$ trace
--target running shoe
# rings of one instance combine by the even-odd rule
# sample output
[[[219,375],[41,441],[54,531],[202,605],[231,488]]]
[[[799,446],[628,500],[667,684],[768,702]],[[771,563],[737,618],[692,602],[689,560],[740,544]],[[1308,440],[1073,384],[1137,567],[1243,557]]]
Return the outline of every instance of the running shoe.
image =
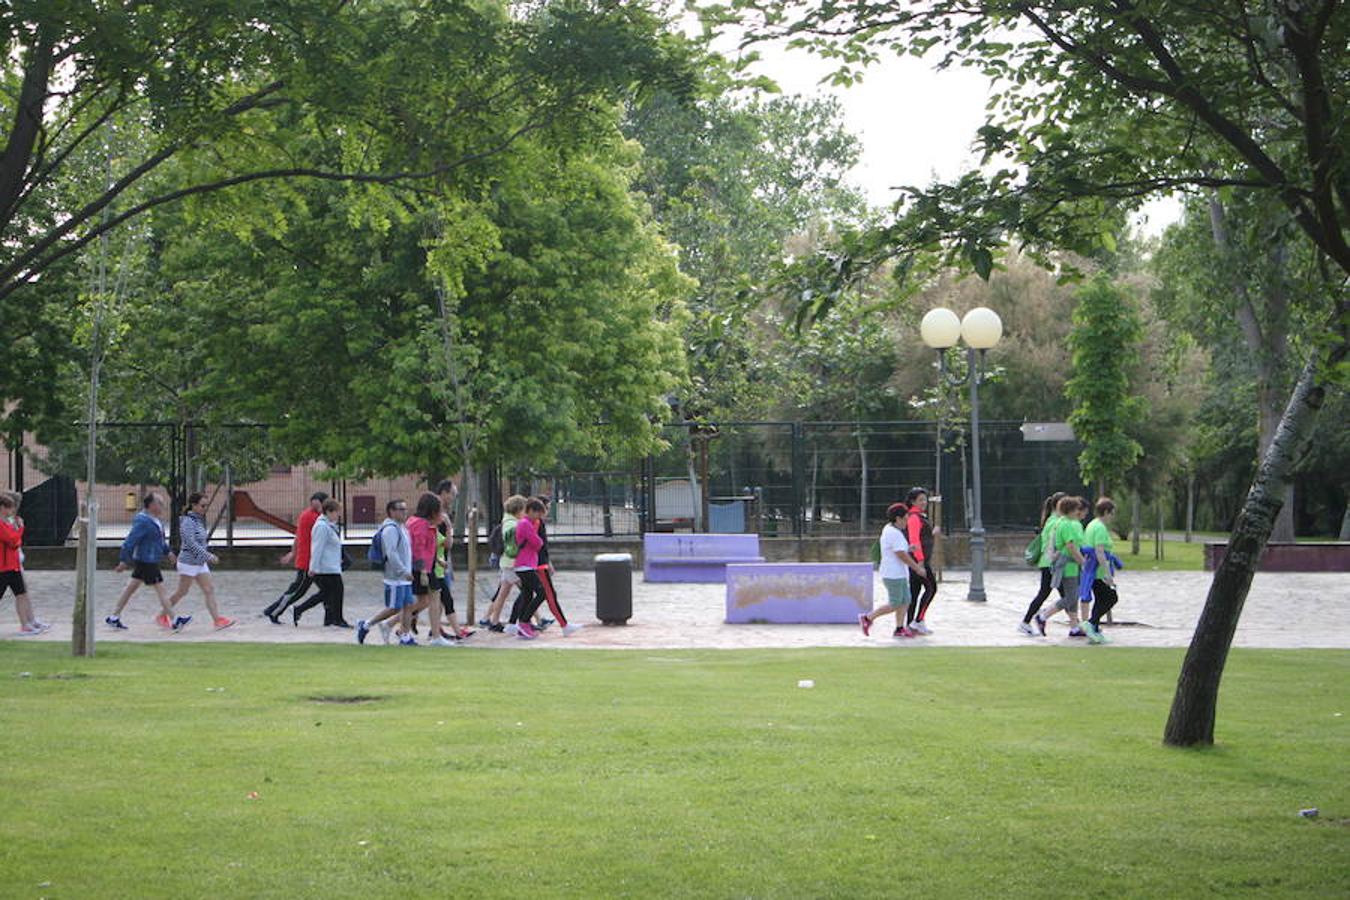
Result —
[[[913,638],[918,635],[910,628],[906,626],[901,626],[893,631],[893,637],[900,638]]]
[[[1073,638],[1081,638],[1087,636],[1081,627],[1073,627],[1068,633],[1068,637]]]
[[[166,614],[162,613],[156,616],[155,620],[158,625],[163,628],[168,629],[172,628],[170,617]]]
[[[389,644],[390,640],[390,635],[392,626],[386,621],[382,621],[377,624],[384,644]]]
[[[518,634],[520,627],[517,623],[511,623],[504,626],[504,632],[508,634]]]
[[[19,637],[34,637],[39,635],[43,632],[36,627],[30,626],[21,626],[17,633]]]
[[[369,623],[365,620],[358,620],[355,633],[357,644],[363,645],[369,633]]]
[[[917,620],[910,625],[912,631],[920,635],[927,636],[932,634],[931,629],[921,620]]]
[[[52,627],[49,623],[46,623],[36,619],[30,624],[41,632],[49,631]]]
[[[105,624],[115,629],[122,630],[128,630],[127,626],[123,624],[119,617],[114,615],[105,618]]]
[[[418,643],[414,636],[410,633],[405,633],[399,639],[399,646],[418,646]]]
[[[549,626],[556,623],[556,620],[544,617],[540,617],[536,630],[544,630]]]
[[[459,630],[457,637],[462,640],[472,636],[477,633],[475,630],[464,627]]]
[[[494,633],[503,633],[505,630],[505,626],[501,623],[494,623],[487,626],[487,630]]]
[[[236,624],[236,620],[222,616],[215,619],[213,624],[216,630],[222,630],[230,627]]]
[[[517,632],[517,636],[523,639],[532,640],[538,636],[538,633],[533,626],[528,623],[520,623]]]
[[[1026,635],[1034,637],[1039,635],[1037,631],[1029,622],[1018,622],[1018,631]]]
[[[860,613],[858,616],[858,622],[864,636],[868,636],[870,633],[871,621],[869,615],[866,613]]]
[[[451,647],[458,646],[458,642],[448,639],[443,636],[439,636],[428,642],[428,646],[443,647]]]
[[[1094,624],[1089,621],[1084,621],[1082,625],[1082,630],[1090,642],[1094,644],[1102,643],[1102,637],[1099,630]]]
[[[1034,616],[1035,624],[1040,636],[1046,636],[1046,621],[1039,613]]]
[[[579,631],[584,627],[584,623],[570,623],[562,627],[562,634],[565,636],[569,636]]]
[[[298,605],[292,608],[292,618],[294,627],[298,627],[302,615],[300,607]]]
[[[179,632],[189,624],[192,620],[192,616],[179,616],[174,619],[172,626],[172,630],[175,632]]]
[[[477,624],[481,627],[490,628],[493,623],[489,619],[485,618],[479,620]]]

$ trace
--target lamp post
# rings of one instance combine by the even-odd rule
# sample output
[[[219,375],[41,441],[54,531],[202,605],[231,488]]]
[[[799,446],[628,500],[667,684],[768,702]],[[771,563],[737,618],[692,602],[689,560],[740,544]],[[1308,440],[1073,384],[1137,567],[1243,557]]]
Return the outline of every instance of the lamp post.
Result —
[[[920,329],[922,340],[937,352],[941,377],[954,387],[970,385],[973,493],[972,520],[970,535],[971,578],[967,600],[977,602],[987,601],[983,580],[985,563],[985,532],[982,520],[982,492],[980,462],[978,389],[983,379],[982,368],[986,351],[996,345],[1002,334],[1002,321],[994,311],[984,307],[973,308],[960,320],[951,310],[939,307],[929,311],[922,319]],[[967,371],[963,377],[955,377],[947,370],[946,351],[957,344],[962,338],[967,346]]]

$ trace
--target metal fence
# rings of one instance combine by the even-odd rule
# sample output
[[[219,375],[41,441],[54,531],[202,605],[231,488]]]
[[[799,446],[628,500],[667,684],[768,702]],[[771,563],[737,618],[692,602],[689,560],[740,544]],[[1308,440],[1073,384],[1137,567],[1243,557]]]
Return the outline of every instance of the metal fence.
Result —
[[[647,531],[692,529],[809,537],[871,534],[881,524],[886,506],[917,484],[942,497],[942,520],[950,531],[969,525],[969,449],[962,428],[938,428],[931,422],[738,422],[666,425],[664,451],[636,460],[565,459],[559,466],[539,470],[499,463],[478,473],[479,497],[461,496],[462,505],[477,501],[483,510],[498,511],[509,493],[548,494],[554,499],[549,532],[558,537],[634,536]],[[322,490],[342,503],[344,534],[355,539],[371,534],[391,496],[412,500],[428,486],[425,476],[359,481],[330,479],[319,465],[288,465],[271,441],[267,426],[164,423],[105,423],[100,426],[96,494],[100,502],[100,539],[121,540],[146,491],[156,489],[171,500],[171,527],[175,528],[187,493],[200,490],[209,498],[208,521],[214,541],[280,543],[313,492]],[[988,530],[1034,527],[1042,498],[1056,489],[1087,493],[1078,476],[1076,443],[1026,442],[1017,422],[982,423],[983,517]],[[63,519],[55,508],[84,494],[85,450],[82,442],[66,446],[28,447],[26,462],[17,461],[27,512],[52,510],[54,521]],[[13,454],[1,478],[14,488],[16,460]],[[484,534],[500,513],[495,512],[480,520]]]

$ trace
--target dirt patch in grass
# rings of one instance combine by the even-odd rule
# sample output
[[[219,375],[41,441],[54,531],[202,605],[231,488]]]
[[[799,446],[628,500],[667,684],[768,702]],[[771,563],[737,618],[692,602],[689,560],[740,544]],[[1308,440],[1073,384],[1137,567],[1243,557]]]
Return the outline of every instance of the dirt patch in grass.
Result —
[[[307,698],[310,702],[332,704],[342,704],[347,705],[379,702],[387,698],[380,695],[312,695]]]

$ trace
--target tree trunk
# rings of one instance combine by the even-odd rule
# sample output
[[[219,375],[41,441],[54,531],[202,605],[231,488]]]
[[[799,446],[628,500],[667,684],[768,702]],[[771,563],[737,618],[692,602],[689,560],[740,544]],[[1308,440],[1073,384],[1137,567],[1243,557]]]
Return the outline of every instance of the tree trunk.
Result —
[[[1343,515],[1338,537],[1339,541],[1350,541],[1350,502],[1347,502],[1347,506]]]
[[[1141,531],[1140,502],[1137,489],[1131,496],[1131,551],[1133,556],[1138,557],[1141,551]]]
[[[1263,458],[1227,546],[1227,551],[1214,577],[1204,607],[1182,666],[1163,741],[1172,746],[1212,745],[1219,687],[1231,642],[1257,566],[1284,501],[1284,489],[1296,461],[1306,449],[1316,417],[1325,400],[1326,384],[1319,383],[1318,372],[1333,371],[1336,363],[1346,355],[1346,346],[1342,343],[1325,369],[1320,369],[1316,357],[1303,367],[1273,440]]]
[[[1192,540],[1194,528],[1195,475],[1192,469],[1187,476],[1187,484],[1185,534],[1185,542],[1189,544]]]
[[[1259,454],[1264,457],[1281,423],[1282,410],[1279,397],[1276,390],[1268,384],[1261,384],[1258,390],[1260,407],[1259,418]],[[1283,489],[1282,505],[1271,532],[1270,540],[1279,543],[1292,543],[1295,539],[1294,518],[1294,485],[1288,482]]]

